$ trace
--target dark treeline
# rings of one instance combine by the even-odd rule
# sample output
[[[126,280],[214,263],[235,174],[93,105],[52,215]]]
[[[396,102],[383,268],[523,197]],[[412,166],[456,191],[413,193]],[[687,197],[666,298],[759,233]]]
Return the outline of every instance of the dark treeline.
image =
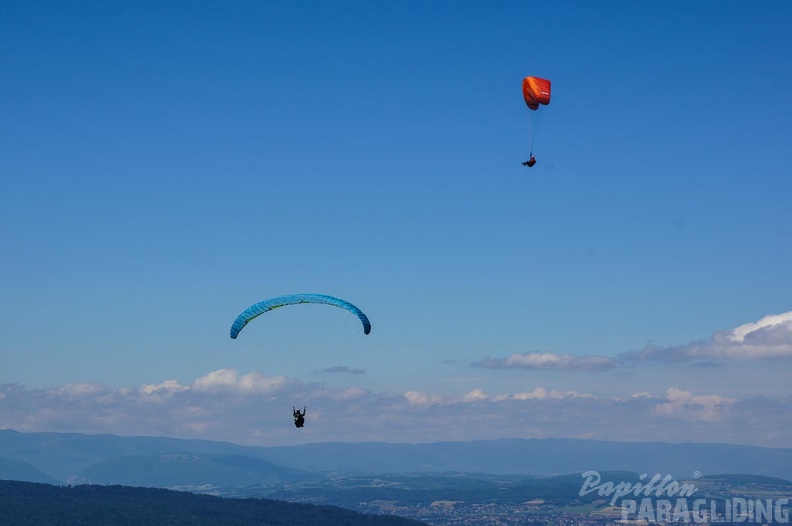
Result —
[[[67,524],[71,526],[138,526],[142,524],[149,526],[210,526],[285,526],[289,525],[344,526],[409,526],[423,523],[397,517],[360,514],[333,506],[317,506],[262,499],[231,499],[160,489],[119,486],[82,485],[76,486],[58,486],[46,484],[0,480],[0,524],[12,524],[16,526],[61,526]]]

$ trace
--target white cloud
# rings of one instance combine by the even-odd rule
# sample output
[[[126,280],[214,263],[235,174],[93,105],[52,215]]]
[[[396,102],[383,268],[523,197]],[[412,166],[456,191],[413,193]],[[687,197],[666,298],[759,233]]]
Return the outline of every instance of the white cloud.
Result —
[[[417,405],[415,406],[434,404],[441,403],[445,403],[443,397],[436,395],[430,395],[420,391],[406,391],[403,396],[408,402],[411,405]]]
[[[83,396],[97,394],[105,389],[105,387],[99,384],[79,383],[72,383],[47,390],[52,397],[60,397],[79,398]]]
[[[169,380],[162,383],[154,385],[155,384],[149,384],[141,386],[140,393],[145,395],[170,394],[183,391],[189,388],[188,386],[184,386],[175,380]],[[130,391],[128,388],[126,392]]]
[[[257,372],[250,373],[240,376],[236,370],[222,369],[210,373],[196,380],[191,384],[190,389],[199,392],[215,393],[222,392],[241,394],[265,394],[282,392],[295,384],[295,380],[283,376],[269,377]]]
[[[757,322],[745,324],[731,330],[717,332],[708,340],[693,342],[684,345],[664,347],[648,346],[641,351],[624,353],[621,358],[630,361],[678,361],[701,360],[708,364],[713,360],[745,360],[792,359],[792,311],[783,314],[766,316]]]
[[[637,399],[642,398],[651,399],[656,398],[655,396],[648,392],[643,391],[643,392],[634,393],[629,397],[632,399]]]
[[[330,391],[326,394],[335,400],[344,401],[354,400],[366,398],[370,396],[370,392],[361,388],[353,386],[335,391]]]
[[[432,394],[416,391],[409,391],[403,395],[412,405],[440,405],[467,404],[479,402],[491,402],[495,404],[506,401],[547,400],[562,400],[568,398],[595,398],[593,395],[571,391],[548,390],[538,385],[531,391],[506,394],[491,395],[479,388],[471,390],[460,396]]]
[[[792,311],[781,314],[765,316],[757,322],[745,324],[725,333],[722,334],[723,338],[735,342],[743,342],[750,340],[763,333],[767,334],[768,330],[775,333],[777,330],[787,336],[782,339],[788,343],[792,342]]]
[[[463,402],[475,402],[487,400],[489,398],[487,394],[481,389],[474,389],[465,394],[462,399]]]
[[[701,420],[709,422],[725,419],[737,400],[717,395],[695,395],[691,392],[672,387],[666,390],[666,401],[656,405],[653,410],[654,414],[670,417],[676,417],[691,420]]]
[[[505,358],[489,358],[475,362],[471,365],[477,367],[495,369],[513,368],[524,369],[549,370],[605,370],[610,369],[618,365],[618,361],[613,357],[601,356],[578,356],[566,354],[557,354],[546,352],[528,352],[526,353],[515,353]]]
[[[529,400],[534,399],[541,400],[554,399],[559,400],[567,398],[595,398],[593,395],[580,393],[573,391],[560,391],[554,390],[548,391],[541,387],[537,386],[533,391],[518,393],[510,396],[516,400]]]

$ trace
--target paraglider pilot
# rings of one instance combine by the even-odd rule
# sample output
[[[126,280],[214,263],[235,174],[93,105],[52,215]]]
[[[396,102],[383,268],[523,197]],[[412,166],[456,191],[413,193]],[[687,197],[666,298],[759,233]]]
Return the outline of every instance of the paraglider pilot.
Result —
[[[538,110],[543,112],[546,110],[540,110],[541,105],[549,105],[551,96],[551,81],[540,77],[528,76],[523,79],[522,85],[522,89],[524,100],[529,110],[530,150],[530,156],[529,160],[522,163],[525,166],[532,167],[536,164],[536,160],[532,153],[533,145],[533,133],[538,123],[533,116]]]
[[[294,423],[297,428],[302,428],[304,425],[304,419],[307,409],[306,405],[301,413],[299,409],[293,408],[293,413]]]

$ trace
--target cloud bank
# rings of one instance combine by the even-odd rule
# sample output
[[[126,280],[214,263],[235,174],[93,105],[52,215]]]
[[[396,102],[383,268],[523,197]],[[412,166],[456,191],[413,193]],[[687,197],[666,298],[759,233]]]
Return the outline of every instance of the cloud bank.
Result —
[[[697,393],[671,387],[661,394],[642,392],[619,398],[602,398],[585,392],[553,390],[538,386],[512,393],[489,393],[477,387],[457,396],[413,390],[395,394],[374,392],[355,386],[332,390],[282,377],[268,377],[259,373],[241,374],[234,370],[224,369],[209,373],[185,385],[174,380],[135,387],[113,388],[99,384],[72,384],[46,389],[30,389],[18,384],[0,385],[0,428],[33,431],[104,433],[223,440],[244,444],[269,445],[327,441],[374,441],[411,442],[540,437],[594,438],[603,440],[723,442],[771,446],[788,446],[792,441],[792,398],[778,401],[759,398],[740,400],[711,393]],[[291,406],[310,397],[306,428],[296,431],[291,421]]]
[[[649,362],[688,362],[692,361],[701,366],[714,366],[729,360],[767,360],[792,359],[792,311],[781,314],[765,316],[757,322],[745,324],[731,330],[717,332],[708,339],[675,346],[661,347],[650,345],[639,351],[624,352],[614,356],[556,354],[551,352],[537,352],[515,353],[505,358],[487,358],[471,363],[473,367],[489,369],[515,369],[571,371],[608,371],[630,363]]]

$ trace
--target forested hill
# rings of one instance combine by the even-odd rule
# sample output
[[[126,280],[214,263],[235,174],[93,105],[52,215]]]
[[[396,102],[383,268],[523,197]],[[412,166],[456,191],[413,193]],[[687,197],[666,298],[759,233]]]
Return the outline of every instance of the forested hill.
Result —
[[[0,480],[0,523],[18,526],[59,526],[65,524],[79,524],[95,526],[138,526],[142,524],[149,526],[254,526],[326,525],[339,526],[415,526],[423,523],[391,516],[366,515],[332,506],[318,506],[259,499],[229,499],[169,490],[120,486],[101,486],[93,485],[63,486],[35,483]]]

